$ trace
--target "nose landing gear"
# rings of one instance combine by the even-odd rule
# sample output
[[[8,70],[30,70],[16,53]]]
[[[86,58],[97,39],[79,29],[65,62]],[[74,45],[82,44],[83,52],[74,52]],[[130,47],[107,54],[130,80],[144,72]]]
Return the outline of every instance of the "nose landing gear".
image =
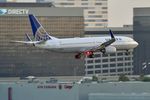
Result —
[[[130,54],[129,50],[126,50],[125,55],[129,55]]]

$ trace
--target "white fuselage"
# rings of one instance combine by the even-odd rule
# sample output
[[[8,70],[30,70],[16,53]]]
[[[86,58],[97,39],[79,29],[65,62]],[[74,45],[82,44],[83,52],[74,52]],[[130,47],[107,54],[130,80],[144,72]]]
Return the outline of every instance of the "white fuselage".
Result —
[[[81,52],[94,47],[99,46],[103,43],[109,40],[110,39],[112,39],[108,36],[104,36],[106,37],[92,37],[76,38],[69,38],[59,39],[55,39],[47,40],[45,43],[41,44],[37,44],[34,46],[41,48],[48,49],[52,51],[61,52]],[[116,41],[110,45],[113,46],[118,50],[127,50],[135,48],[138,44],[138,43],[131,38],[122,36],[117,36],[115,37]]]

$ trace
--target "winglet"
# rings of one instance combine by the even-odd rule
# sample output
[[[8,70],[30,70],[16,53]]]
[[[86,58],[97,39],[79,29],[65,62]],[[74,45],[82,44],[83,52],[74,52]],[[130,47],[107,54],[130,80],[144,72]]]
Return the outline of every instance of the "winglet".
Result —
[[[111,36],[111,38],[115,38],[112,31],[111,30],[110,28],[109,31],[109,32]]]

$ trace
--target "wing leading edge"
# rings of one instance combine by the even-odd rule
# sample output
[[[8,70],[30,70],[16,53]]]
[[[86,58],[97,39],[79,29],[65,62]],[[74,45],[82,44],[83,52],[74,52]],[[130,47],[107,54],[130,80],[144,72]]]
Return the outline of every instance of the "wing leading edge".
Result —
[[[116,41],[112,31],[110,30],[109,29],[110,36],[111,34],[111,39],[101,44],[97,49],[97,50],[101,50],[100,51],[104,49],[108,46],[115,42]]]
[[[110,29],[109,32],[110,33],[111,39],[97,46],[90,49],[88,50],[95,51],[101,51],[107,47],[109,46],[116,41],[113,33]]]
[[[106,47],[108,47],[109,46],[117,40],[115,38],[112,31],[110,29],[109,31],[111,38],[111,39],[101,44],[94,47],[89,48],[84,50],[76,55],[75,56],[76,59],[79,59],[80,58],[82,54],[91,58],[95,57],[94,56],[93,52],[94,53],[96,51],[101,51],[103,53],[107,52],[106,51]]]

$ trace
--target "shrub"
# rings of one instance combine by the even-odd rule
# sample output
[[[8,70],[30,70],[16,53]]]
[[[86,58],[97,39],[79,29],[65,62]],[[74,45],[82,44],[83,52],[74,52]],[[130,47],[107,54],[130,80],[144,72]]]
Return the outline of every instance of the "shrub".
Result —
[[[98,77],[94,76],[92,76],[92,81],[98,81]]]
[[[130,81],[128,77],[123,74],[120,75],[118,80],[121,81]]]

